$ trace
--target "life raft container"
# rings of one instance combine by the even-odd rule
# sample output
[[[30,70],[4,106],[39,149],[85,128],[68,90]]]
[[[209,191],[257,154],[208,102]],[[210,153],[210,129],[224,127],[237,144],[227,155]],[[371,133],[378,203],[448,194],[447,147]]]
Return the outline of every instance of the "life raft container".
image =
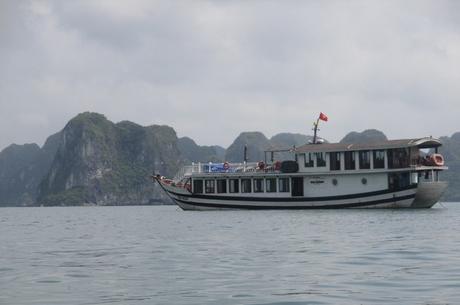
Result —
[[[445,164],[443,156],[440,154],[435,154],[437,153],[430,155],[430,160],[433,165],[436,166],[443,166]]]
[[[281,169],[280,169],[282,173],[294,173],[298,172],[299,168],[298,164],[296,161],[290,160],[285,160],[287,161],[282,161],[281,165]]]

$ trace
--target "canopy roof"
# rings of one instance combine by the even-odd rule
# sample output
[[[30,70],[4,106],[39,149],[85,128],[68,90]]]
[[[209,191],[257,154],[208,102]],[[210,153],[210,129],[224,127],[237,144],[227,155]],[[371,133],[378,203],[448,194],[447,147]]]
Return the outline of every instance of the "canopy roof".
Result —
[[[407,148],[411,147],[426,148],[433,148],[441,146],[442,144],[439,139],[437,139],[430,137],[425,137],[427,138],[410,139],[391,140],[368,143],[353,144],[337,143],[311,144],[307,144],[300,147],[296,148],[295,153],[320,152],[333,152],[346,151],[369,150],[378,150],[398,148]]]

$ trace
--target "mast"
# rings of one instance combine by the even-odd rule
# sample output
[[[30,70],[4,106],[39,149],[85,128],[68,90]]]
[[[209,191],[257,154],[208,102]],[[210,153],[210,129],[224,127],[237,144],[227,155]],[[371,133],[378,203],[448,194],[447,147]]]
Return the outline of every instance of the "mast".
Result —
[[[328,118],[324,113],[320,112],[319,116],[314,124],[314,128],[313,129],[314,131],[313,144],[317,144],[317,132],[319,131],[318,127],[320,119],[321,120],[328,122]]]
[[[317,144],[317,131],[319,130],[318,127],[319,121],[320,119],[319,116],[316,122],[314,122],[314,127],[313,129],[314,131],[313,144]]]

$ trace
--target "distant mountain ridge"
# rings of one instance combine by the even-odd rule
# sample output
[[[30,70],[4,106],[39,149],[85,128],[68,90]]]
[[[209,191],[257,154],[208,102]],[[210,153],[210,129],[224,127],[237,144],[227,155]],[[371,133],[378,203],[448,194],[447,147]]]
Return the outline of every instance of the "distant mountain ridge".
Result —
[[[385,134],[382,132],[378,130],[374,129],[367,129],[369,130],[365,130],[362,132],[356,132],[354,131],[347,134],[340,142],[340,143],[349,144],[354,144],[373,143],[388,140]]]
[[[449,181],[449,186],[444,197],[445,200],[450,201],[460,202],[460,132],[456,132],[450,137],[441,137],[440,139],[444,145],[441,147],[439,152],[444,156],[446,164],[449,168],[447,171],[442,172],[441,178]]]
[[[225,149],[219,146],[200,146],[195,143],[195,141],[188,137],[183,137],[178,139],[177,144],[180,151],[185,160],[189,160],[193,162],[223,162],[225,155]]]
[[[127,121],[113,123],[100,114],[87,112],[78,115],[67,123],[63,130],[49,137],[41,149],[37,144],[11,145],[0,152],[0,205],[77,205],[86,204],[109,205],[157,204],[171,203],[167,197],[148,177],[154,172],[167,176],[173,176],[181,166],[195,162],[242,162],[245,145],[250,162],[265,160],[264,150],[273,149],[288,149],[306,144],[312,140],[311,136],[301,134],[281,133],[268,138],[262,132],[242,132],[227,149],[219,146],[200,146],[193,139],[186,137],[178,138],[173,128],[159,125],[143,126]],[[442,176],[451,183],[444,200],[460,200],[460,158],[460,132],[448,137],[441,138],[444,144],[440,152],[444,154],[449,169]],[[340,143],[359,143],[386,140],[385,134],[375,129],[369,129],[362,132],[349,132]],[[276,160],[293,158],[292,152],[275,153]]]
[[[0,152],[0,206],[5,204],[14,205],[30,205],[34,204],[36,199],[39,185],[41,181],[48,171],[57,150],[59,133],[57,133],[48,138],[41,149],[37,144],[11,145]]]

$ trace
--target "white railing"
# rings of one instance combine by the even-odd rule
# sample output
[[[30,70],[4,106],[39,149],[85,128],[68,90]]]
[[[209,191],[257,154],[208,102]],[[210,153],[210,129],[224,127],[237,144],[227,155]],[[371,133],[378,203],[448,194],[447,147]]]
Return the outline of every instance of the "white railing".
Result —
[[[231,173],[256,172],[260,171],[269,172],[273,172],[277,171],[275,164],[266,164],[259,162],[232,163],[224,162],[226,163],[202,163],[192,163],[192,165],[188,165],[181,168],[175,176],[173,180],[177,182],[190,175],[195,174],[200,174]]]

